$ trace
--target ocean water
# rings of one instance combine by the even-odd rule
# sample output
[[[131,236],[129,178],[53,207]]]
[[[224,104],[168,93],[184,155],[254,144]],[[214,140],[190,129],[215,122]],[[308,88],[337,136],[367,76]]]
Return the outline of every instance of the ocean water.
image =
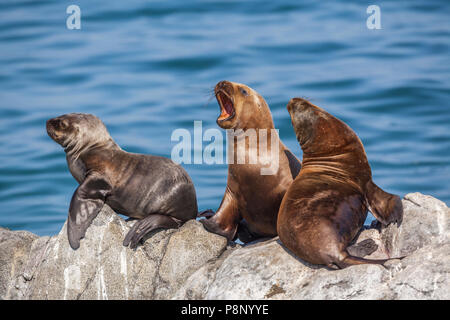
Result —
[[[220,110],[210,93],[219,80],[230,80],[247,84],[259,92],[268,102],[283,142],[300,158],[301,152],[292,129],[286,105],[291,97],[305,97],[344,121],[354,129],[364,143],[376,183],[387,191],[401,195],[416,191],[436,197],[450,204],[450,3],[446,1],[377,1],[381,11],[381,30],[370,30],[366,25],[368,3],[357,1],[124,1],[76,0],[70,1],[2,0],[0,4],[0,226],[31,231],[40,235],[50,235],[58,232],[66,219],[69,203],[77,184],[68,171],[63,150],[46,135],[45,122],[48,118],[71,112],[93,113],[101,118],[118,144],[127,151],[169,156],[176,142],[170,141],[173,130],[183,128],[193,131],[193,120],[202,121],[203,129],[218,128],[215,122]],[[184,165],[195,183],[200,209],[218,209],[226,184],[227,165]],[[81,30],[68,30],[66,9],[71,3],[81,7]]]

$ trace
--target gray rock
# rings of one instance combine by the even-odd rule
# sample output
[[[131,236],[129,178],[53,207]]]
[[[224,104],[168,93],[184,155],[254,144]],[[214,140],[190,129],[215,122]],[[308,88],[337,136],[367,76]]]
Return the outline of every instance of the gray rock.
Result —
[[[133,222],[127,223],[112,211],[109,207],[105,206],[89,228],[78,250],[72,250],[68,244],[66,224],[59,234],[53,237],[39,238],[32,243],[33,248],[28,258],[28,262],[20,274],[15,280],[15,292],[4,298],[27,299],[145,299],[166,298],[180,286],[180,277],[187,277],[207,261],[220,255],[226,247],[226,239],[216,235],[211,236],[198,221],[190,221],[177,230],[167,230],[152,232],[143,245],[134,250],[124,247],[122,241]],[[202,239],[208,237],[201,248],[196,246],[196,237]],[[175,242],[182,244],[184,249],[183,255],[174,246]],[[176,263],[172,263],[175,259],[174,255],[178,256]],[[179,240],[170,241],[173,236]],[[177,268],[175,274],[171,268]]]
[[[209,234],[198,221],[192,220],[185,223],[183,227],[178,231],[173,234],[170,238],[166,248],[167,248],[160,264],[159,273],[161,282],[170,285],[157,287],[157,297],[170,297],[174,292],[174,288],[178,289],[191,274],[210,260],[216,258],[226,249],[227,241],[224,237]]]
[[[10,294],[10,292],[13,288],[12,280],[16,278],[20,271],[23,267],[27,260],[30,249],[33,241],[39,237],[27,231],[11,231],[0,227],[0,299],[6,299]]]
[[[392,279],[387,283],[395,299],[441,299],[446,300],[450,299],[450,284],[449,280],[450,268],[450,243],[444,244],[436,244],[428,245],[416,251],[412,254],[398,262],[396,267],[392,273]]]
[[[406,194],[403,201],[404,217],[400,227],[394,225],[390,225],[382,231],[381,239],[390,257],[396,257],[408,255],[420,248],[426,245],[436,243],[436,244],[447,243],[450,235],[450,209],[441,201],[432,197],[418,193]]]
[[[68,245],[66,225],[57,236],[49,237],[38,237],[28,232],[0,229],[0,298],[5,299],[277,299],[450,299],[450,285],[448,276],[450,271],[449,208],[442,202],[429,196],[415,193],[406,195],[403,201],[404,218],[400,228],[394,225],[381,229],[372,228],[361,231],[350,250],[353,254],[378,259],[407,256],[403,259],[392,259],[383,266],[375,265],[359,265],[340,270],[331,270],[303,262],[286,249],[277,238],[242,246],[227,247],[227,239],[206,231],[198,221],[188,221],[180,229],[156,231],[147,236],[144,244],[133,250],[122,246],[122,241],[133,222],[126,222],[108,208],[104,208],[88,229],[79,249],[75,251]]]
[[[179,299],[448,299],[450,290],[449,274],[450,262],[449,220],[450,211],[444,203],[432,197],[415,193],[406,195],[403,201],[404,218],[400,227],[393,225],[380,231],[373,228],[362,231],[355,242],[352,253],[362,252],[361,247],[370,249],[367,258],[376,259],[392,258],[409,255],[402,260],[394,259],[386,263],[385,267],[377,265],[360,265],[334,271],[309,265],[293,256],[277,239],[270,240],[238,249],[204,266],[192,275],[172,298]]]

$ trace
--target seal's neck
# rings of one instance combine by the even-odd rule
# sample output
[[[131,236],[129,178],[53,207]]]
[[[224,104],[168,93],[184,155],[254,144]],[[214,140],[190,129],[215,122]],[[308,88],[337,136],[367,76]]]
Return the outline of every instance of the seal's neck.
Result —
[[[319,117],[312,123],[307,123],[296,131],[303,153],[302,170],[306,169],[323,174],[344,182],[355,181],[358,185],[365,182],[371,175],[371,170],[362,143],[355,133],[346,124],[330,115]]]
[[[68,165],[70,171],[73,177],[80,183],[85,180],[86,174],[91,170],[96,168],[92,166],[92,161],[88,161],[94,153],[101,154],[105,154],[104,150],[109,152],[122,149],[110,138],[110,139],[102,143],[97,142],[97,143],[88,144],[84,146],[78,150],[74,150],[75,146],[69,146],[65,148],[66,152],[66,158]]]
[[[336,181],[339,181],[345,183],[352,183],[360,189],[371,177],[371,169],[361,143],[359,140],[345,145],[340,145],[339,148],[330,148],[330,150],[326,152],[320,150],[314,150],[313,143],[309,145],[307,143],[303,150],[302,171],[309,171],[324,175]]]
[[[112,149],[121,150],[121,149],[110,136],[108,139],[104,140],[88,142],[83,144],[79,143],[69,143],[63,146],[68,158],[74,161],[78,160],[83,155],[91,151],[98,149]]]

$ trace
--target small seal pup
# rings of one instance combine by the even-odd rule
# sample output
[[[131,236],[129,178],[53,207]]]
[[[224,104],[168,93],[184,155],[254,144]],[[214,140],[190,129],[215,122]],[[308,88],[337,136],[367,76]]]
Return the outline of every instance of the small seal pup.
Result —
[[[281,242],[301,259],[313,264],[325,265],[331,268],[343,268],[351,265],[369,263],[382,264],[387,260],[372,260],[351,256],[346,249],[363,225],[369,208],[378,221],[385,225],[394,222],[401,223],[403,213],[401,200],[398,196],[387,193],[381,189],[372,181],[371,170],[362,143],[350,127],[322,109],[301,98],[292,98],[287,106],[297,138],[303,151],[302,169],[287,191],[280,207],[277,224],[277,229]]]
[[[77,249],[87,229],[102,208],[105,203],[117,212],[132,218],[140,219],[133,226],[125,237],[123,244],[135,248],[143,237],[152,230],[160,228],[178,228],[187,220],[195,218],[197,214],[197,201],[194,186],[186,171],[180,166],[168,159],[163,157],[130,153],[123,150],[114,142],[102,121],[94,115],[77,113],[71,113],[48,120],[46,124],[48,135],[64,148],[70,172],[80,185],[73,194],[69,209],[68,224],[68,237],[70,245],[73,249]]]
[[[217,124],[224,129],[233,129],[237,142],[228,151],[229,156],[231,150],[235,156],[249,155],[249,161],[240,164],[238,160],[228,164],[228,174],[226,190],[219,208],[213,216],[205,220],[200,220],[208,231],[224,236],[230,241],[237,237],[245,243],[261,237],[273,237],[277,235],[276,224],[279,207],[284,194],[291,183],[300,170],[300,162],[282,143],[274,126],[270,110],[264,98],[253,89],[243,84],[226,81],[221,81],[215,86],[214,93],[220,107],[221,113],[217,120]],[[268,168],[268,164],[277,164],[270,173],[263,173],[264,168]],[[251,153],[259,155],[258,161],[251,163],[250,158]],[[255,133],[254,143],[250,145],[250,138],[245,135]],[[240,139],[245,139],[243,144],[239,144]],[[262,139],[264,133],[268,135]],[[262,151],[267,148],[267,152]]]

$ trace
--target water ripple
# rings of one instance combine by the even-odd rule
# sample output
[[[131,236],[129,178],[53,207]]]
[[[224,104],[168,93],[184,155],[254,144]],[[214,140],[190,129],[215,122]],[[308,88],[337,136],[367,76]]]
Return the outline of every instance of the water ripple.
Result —
[[[203,120],[204,130],[215,127],[219,109],[211,94],[214,84],[225,79],[245,83],[259,91],[268,101],[283,142],[300,158],[301,153],[285,106],[291,97],[305,97],[348,123],[359,135],[365,146],[376,183],[388,191],[401,195],[417,191],[433,195],[450,204],[450,87],[449,6],[447,1],[420,2],[416,1],[382,3],[382,30],[367,30],[366,25],[366,4],[348,0],[346,4],[312,1],[157,1],[145,2],[134,0],[121,2],[77,0],[82,12],[82,30],[66,30],[66,4],[59,1],[22,1],[4,1],[0,3],[0,177],[0,225],[15,229],[26,229],[41,235],[55,234],[65,221],[71,196],[77,185],[68,171],[63,150],[45,134],[45,120],[69,112],[89,112],[101,117],[117,142],[127,151],[169,156],[174,143],[170,141],[172,130],[183,127],[193,132],[193,120]],[[226,165],[205,165],[184,165],[196,185],[200,209],[218,208],[226,185]]]

